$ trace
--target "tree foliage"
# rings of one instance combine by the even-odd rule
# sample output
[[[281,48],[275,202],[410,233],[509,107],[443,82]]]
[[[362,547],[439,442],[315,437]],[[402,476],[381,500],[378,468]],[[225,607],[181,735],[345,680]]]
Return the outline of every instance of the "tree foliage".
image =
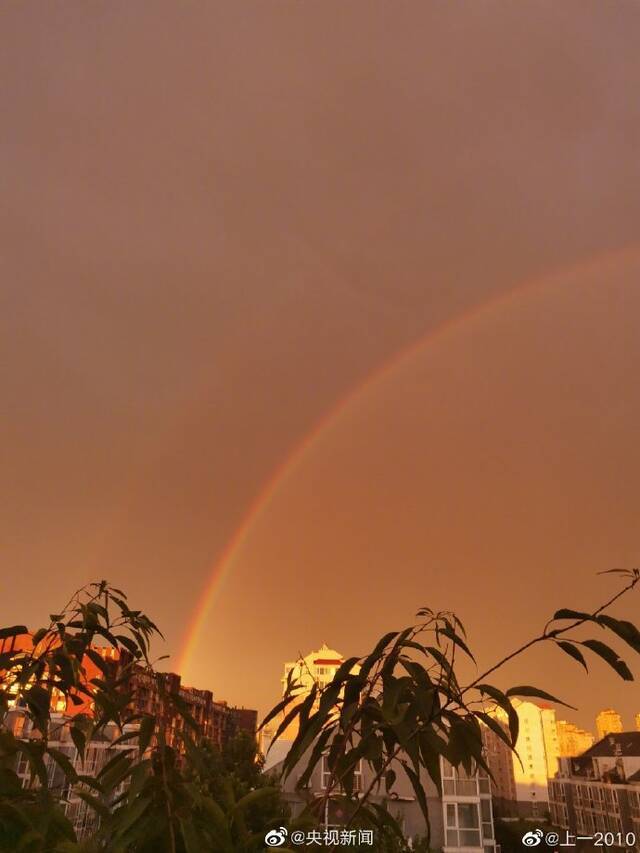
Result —
[[[26,643],[27,627],[19,625],[0,630],[0,721],[0,850],[12,851],[75,853],[99,851],[150,853],[200,853],[204,851],[236,853],[260,850],[266,830],[285,816],[276,787],[265,783],[250,738],[235,740],[221,756],[204,741],[184,699],[167,689],[165,677],[155,671],[149,649],[159,630],[145,614],[130,607],[125,593],[102,581],[83,588]],[[160,711],[155,715],[135,712],[134,694],[137,682],[132,676],[141,673],[155,684]],[[71,750],[84,760],[87,747],[115,732],[108,742],[107,759],[97,773],[78,772],[78,763],[69,759]],[[72,796],[85,802],[89,810],[91,831],[78,838],[63,806]],[[22,756],[29,764],[28,784],[23,787],[17,768]],[[25,725],[18,734],[9,723],[14,715],[23,714]],[[63,726],[67,731],[70,751],[57,748]],[[56,705],[80,712],[62,717],[51,710]],[[170,719],[181,722],[172,738],[168,728]],[[115,655],[101,654],[101,647],[114,649]]]
[[[560,609],[537,636],[464,685],[458,678],[460,657],[475,662],[462,622],[452,613],[421,608],[415,625],[385,634],[367,656],[348,658],[322,690],[316,684],[306,696],[291,682],[284,697],[262,724],[279,720],[276,738],[294,721],[299,731],[283,764],[283,777],[302,767],[297,784],[302,792],[324,755],[331,779],[321,798],[309,797],[306,811],[295,824],[289,818],[273,778],[265,776],[253,739],[240,736],[220,750],[206,742],[184,699],[168,689],[165,677],[156,671],[149,648],[160,631],[142,611],[130,608],[126,594],[103,581],[83,588],[25,644],[26,626],[0,628],[0,850],[34,853],[165,853],[249,853],[264,849],[265,831],[283,825],[291,828],[321,822],[327,804],[340,804],[349,824],[376,827],[379,849],[395,853],[407,849],[395,817],[373,796],[380,790],[392,790],[398,772],[406,776],[422,809],[428,834],[427,777],[440,790],[440,758],[469,771],[486,766],[482,748],[482,726],[488,726],[513,750],[519,731],[513,699],[523,696],[561,702],[544,690],[524,684],[502,691],[488,679],[506,663],[540,642],[552,645],[586,669],[597,656],[626,681],[633,677],[625,661],[603,637],[612,636],[635,652],[640,651],[640,633],[632,623],[612,617],[609,607],[638,584],[639,571],[622,572],[626,585],[607,602],[592,612]],[[159,711],[155,714],[136,712],[134,700],[140,673],[155,685]],[[87,831],[79,838],[64,809],[72,796],[86,805],[90,818]],[[91,745],[103,740],[107,759],[93,772],[84,765]],[[362,760],[370,770],[370,783],[362,793],[355,790],[356,768]],[[495,720],[496,708],[507,718],[506,729]],[[23,729],[10,724],[17,713],[25,719]],[[19,765],[28,767],[27,784],[23,786]],[[52,711],[55,706],[78,713],[62,716]],[[583,635],[588,628],[597,629],[597,637]],[[429,849],[428,836],[419,849]],[[170,731],[170,719],[180,724]]]
[[[583,628],[597,628],[600,636],[608,634],[640,653],[640,632],[632,623],[614,618],[607,610],[638,583],[639,571],[613,570],[624,578],[626,585],[609,600],[591,613],[564,609],[557,611],[541,633],[463,685],[458,677],[460,656],[476,665],[462,621],[452,612],[435,612],[426,606],[417,612],[419,622],[384,635],[368,655],[346,659],[323,690],[316,683],[307,694],[291,680],[282,701],[269,713],[262,725],[279,721],[274,741],[294,723],[298,732],[282,765],[284,780],[297,768],[301,771],[296,785],[302,793],[324,756],[329,770],[329,782],[321,796],[309,800],[308,808],[319,820],[330,802],[340,804],[351,824],[373,825],[380,832],[401,831],[395,819],[374,797],[381,790],[391,791],[398,773],[404,773],[422,810],[427,834],[429,830],[426,777],[441,791],[441,758],[471,774],[477,766],[490,773],[483,751],[482,727],[488,727],[514,752],[518,736],[518,716],[513,702],[517,698],[530,698],[566,704],[563,700],[538,687],[519,685],[504,690],[487,680],[507,663],[537,644],[551,644],[586,668],[589,655],[600,658],[625,680],[633,679],[630,669],[617,652],[600,638],[582,637]],[[362,761],[367,766],[369,782],[363,793],[355,789],[356,772]],[[501,726],[495,711],[509,723]]]

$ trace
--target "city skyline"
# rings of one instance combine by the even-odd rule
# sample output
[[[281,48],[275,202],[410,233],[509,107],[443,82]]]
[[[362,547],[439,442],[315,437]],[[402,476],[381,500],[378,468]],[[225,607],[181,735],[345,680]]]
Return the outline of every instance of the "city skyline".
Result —
[[[39,627],[82,583],[107,577],[155,620],[168,639],[154,648],[187,683],[263,713],[276,702],[282,663],[325,641],[345,654],[364,654],[384,632],[410,624],[421,605],[456,611],[482,664],[489,665],[539,631],[559,607],[593,608],[611,596],[618,582],[602,570],[640,565],[637,435],[640,292],[640,208],[637,7],[622,1],[613,14],[599,3],[533,4],[414,4],[393,18],[368,4],[223,4],[187,9],[159,0],[151,32],[145,11],[130,5],[74,9],[73,13],[18,3],[3,11],[0,107],[5,118],[0,335],[3,393],[3,495],[0,623]],[[604,700],[630,721],[640,711],[637,689],[596,660],[587,675],[561,652],[547,647],[506,668],[501,683],[532,683],[579,707],[567,718],[591,732]],[[633,620],[635,593],[613,613]],[[640,672],[632,653],[619,645],[633,672]]]

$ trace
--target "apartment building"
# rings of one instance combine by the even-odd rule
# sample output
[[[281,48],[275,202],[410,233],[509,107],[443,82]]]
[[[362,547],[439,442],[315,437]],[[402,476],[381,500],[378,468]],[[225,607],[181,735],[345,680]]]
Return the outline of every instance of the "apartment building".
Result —
[[[612,708],[601,710],[596,718],[596,723],[597,739],[600,740],[610,733],[619,733],[623,732],[623,726],[621,716]]]
[[[295,701],[303,701],[315,683],[321,691],[333,678],[344,659],[342,654],[323,643],[319,649],[312,651],[305,656],[285,663],[281,683],[282,695],[286,691],[289,684],[297,685]],[[283,713],[259,733],[259,747],[265,758],[265,770],[271,768],[283,759],[298,731],[298,723],[297,719],[288,725],[275,743],[273,740],[276,730],[286,714]],[[354,673],[359,668],[354,667]]]
[[[150,714],[165,722],[169,745],[180,749],[180,733],[184,725],[172,702],[173,697],[179,699],[190,715],[200,726],[202,737],[220,747],[240,731],[246,731],[255,736],[257,728],[257,710],[231,707],[225,701],[215,700],[212,692],[183,685],[180,674],[172,673],[150,673],[134,662],[130,652],[109,646],[93,645],[92,649],[108,666],[116,679],[126,675],[127,680],[123,689],[131,691],[133,696],[129,707],[132,712]],[[77,703],[68,699],[54,687],[51,692],[51,711],[69,716],[82,713],[92,716],[95,710],[91,697],[82,692],[77,692]],[[14,651],[29,653],[33,648],[30,634],[23,634],[0,640],[0,653]],[[84,656],[82,664],[86,684],[91,684],[93,679],[103,677],[102,671],[89,656]]]
[[[592,837],[597,833],[611,833],[605,846],[613,846],[640,849],[640,732],[609,733],[578,758],[561,758],[558,775],[549,784],[551,821],[576,836]]]
[[[424,772],[422,780],[427,796],[431,847],[449,853],[495,853],[495,846],[491,786],[488,774],[480,768],[468,775],[462,767],[456,768],[441,758],[442,796]],[[374,788],[372,800],[385,808],[399,820],[406,838],[426,836],[427,827],[413,788],[400,763],[396,761],[391,766],[396,774],[395,782],[387,793],[383,784]],[[320,648],[295,661],[285,663],[281,681],[283,693],[291,679],[299,685],[299,701],[306,697],[315,682],[320,690],[329,683],[344,660],[343,655],[323,644]],[[330,775],[325,756],[321,758],[303,791],[296,787],[310,754],[310,750],[282,785],[284,796],[296,817],[313,799],[322,797],[329,783]],[[284,757],[298,728],[290,727],[273,747],[267,766],[274,775],[279,775]],[[354,776],[354,791],[358,794],[368,789],[373,779],[372,769],[362,760]],[[329,803],[325,819],[326,827],[339,827],[349,816],[341,811],[344,806]],[[274,730],[273,726],[263,735],[262,748],[268,748]]]
[[[565,720],[558,720],[557,722],[559,753],[559,757],[575,757],[581,755],[593,746],[595,739],[592,733],[580,728],[575,724]]]
[[[516,748],[517,755],[489,728],[484,728],[484,740],[490,767],[494,776],[493,793],[497,813],[504,817],[529,817],[542,816],[548,808],[548,781],[558,770],[559,742],[554,709],[550,705],[528,701],[514,700],[513,705],[519,719],[519,732]],[[508,716],[498,707],[491,713],[506,729]]]
[[[298,693],[302,696],[307,696],[315,683],[321,691],[332,679],[337,670],[344,661],[342,654],[323,643],[320,648],[295,661],[285,663],[283,675],[281,681],[283,695],[290,681],[298,686]],[[358,672],[358,667],[354,667],[354,672]]]
[[[76,773],[95,777],[106,763],[119,751],[135,747],[137,742],[135,737],[123,743],[114,745],[114,741],[121,735],[135,732],[138,726],[125,726],[123,733],[112,723],[107,724],[102,731],[86,744],[83,762],[70,736],[69,716],[56,712],[51,715],[48,745],[58,750],[68,758]],[[77,836],[81,839],[95,831],[99,821],[97,813],[77,793],[81,785],[70,786],[60,766],[46,753],[43,757],[47,773],[49,788],[61,794],[60,803],[66,816],[72,823]],[[29,739],[33,729],[32,720],[22,708],[15,708],[8,712],[5,722],[8,731],[21,739]],[[25,754],[20,753],[15,770],[22,782],[23,787],[29,787],[31,778],[29,763]],[[124,790],[124,783],[113,793],[114,799]],[[90,787],[85,787],[87,793],[96,794]]]
[[[486,772],[481,769],[468,775],[462,767],[455,768],[441,758],[442,797],[432,782],[424,773],[422,780],[427,796],[431,848],[450,853],[495,853],[495,841],[490,780]],[[396,779],[390,791],[386,792],[383,784],[374,789],[371,801],[384,808],[397,819],[407,840],[427,835],[427,826],[413,789],[398,761],[392,767],[396,773]],[[304,768],[308,753],[289,777],[283,783],[283,796],[290,806],[293,816],[298,816],[313,799],[322,797],[330,777],[325,761],[320,761],[303,791],[296,789],[297,781]],[[348,815],[342,802],[329,803],[326,815],[326,827],[338,827],[346,822]],[[356,793],[367,790],[374,776],[366,762],[362,762],[353,780]],[[280,771],[280,764],[271,769],[276,774]]]
[[[183,728],[183,720],[175,711],[172,701],[172,697],[177,697],[190,715],[200,725],[201,738],[221,747],[240,731],[246,731],[255,737],[257,726],[257,711],[252,709],[236,708],[229,706],[225,701],[215,701],[212,692],[182,685],[180,675],[173,673],[160,673],[161,686],[158,682],[158,676],[153,676],[140,668],[134,671],[131,677],[130,687],[133,693],[131,708],[135,713],[151,714],[164,721],[168,736],[167,741],[170,746],[180,749],[180,734]]]

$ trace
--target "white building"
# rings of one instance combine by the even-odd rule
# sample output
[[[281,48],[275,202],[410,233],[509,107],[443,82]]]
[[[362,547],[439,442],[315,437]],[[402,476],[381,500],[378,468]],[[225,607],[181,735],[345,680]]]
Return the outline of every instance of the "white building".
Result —
[[[333,678],[344,659],[340,653],[323,643],[320,648],[297,660],[285,663],[281,682],[283,696],[290,683],[297,685],[295,693],[298,698],[293,701],[302,701],[310,692],[315,682],[321,691]],[[285,714],[283,713],[268,726],[260,732],[259,749],[265,756],[265,770],[269,769],[283,760],[298,732],[297,720],[288,726],[275,743],[273,741],[277,729]]]
[[[495,844],[490,781],[488,776],[481,768],[469,775],[461,767],[455,768],[441,758],[442,796],[423,770],[421,779],[427,795],[431,847],[449,853],[495,853]],[[413,788],[400,763],[396,761],[391,765],[397,776],[391,789],[387,794],[384,784],[374,789],[372,801],[384,807],[399,820],[406,838],[423,837],[427,834],[427,827]],[[321,648],[293,662],[285,663],[282,681],[283,693],[291,679],[300,685],[300,700],[307,696],[315,682],[321,690],[329,683],[344,660],[340,653],[323,644]],[[283,793],[296,817],[312,799],[322,797],[329,783],[330,775],[324,757],[319,761],[304,790],[297,790],[296,785],[310,755],[310,750],[283,783]],[[297,728],[290,727],[280,746],[274,745],[268,766],[276,773],[297,732]],[[368,789],[373,777],[372,772],[367,763],[361,761],[354,778],[354,791],[358,794]],[[332,811],[328,825],[337,826],[344,815]],[[263,743],[273,736],[275,727],[266,737]]]
[[[555,777],[559,766],[559,744],[555,710],[551,706],[517,699],[512,702],[519,719],[519,731],[516,747],[516,754],[511,752],[506,745],[502,745],[513,767],[513,782],[515,786],[515,813],[526,817],[542,815],[549,807],[548,779]],[[509,790],[495,790],[494,795],[505,800],[513,799],[514,786],[509,783]],[[493,713],[506,727],[507,717],[503,710],[499,708]]]
[[[283,695],[290,679],[300,685],[300,691],[301,695],[307,695],[315,682],[321,690],[332,680],[337,670],[344,660],[343,656],[323,643],[321,647],[296,661],[285,663],[282,681],[282,689]]]

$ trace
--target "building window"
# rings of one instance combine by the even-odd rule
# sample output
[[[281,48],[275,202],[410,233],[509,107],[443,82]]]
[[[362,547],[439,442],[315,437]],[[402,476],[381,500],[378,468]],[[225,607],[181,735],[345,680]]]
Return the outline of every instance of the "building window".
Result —
[[[493,840],[493,826],[491,809],[491,805],[489,799],[482,799],[480,803],[481,810],[483,838],[485,840]]]
[[[321,762],[321,789],[325,791],[331,783],[331,773],[328,765],[327,756],[323,754]],[[360,760],[355,770],[353,780],[353,788],[354,792],[360,792],[363,790],[362,777],[362,760]],[[341,790],[341,788],[337,788],[334,790]]]
[[[443,786],[443,794],[450,796],[470,796],[474,797],[478,796],[478,786],[479,780],[476,773],[468,774],[462,766],[455,768],[447,761],[443,760],[442,768]],[[488,777],[486,781],[488,785]]]
[[[446,844],[450,847],[480,847],[480,818],[477,803],[446,803]]]

